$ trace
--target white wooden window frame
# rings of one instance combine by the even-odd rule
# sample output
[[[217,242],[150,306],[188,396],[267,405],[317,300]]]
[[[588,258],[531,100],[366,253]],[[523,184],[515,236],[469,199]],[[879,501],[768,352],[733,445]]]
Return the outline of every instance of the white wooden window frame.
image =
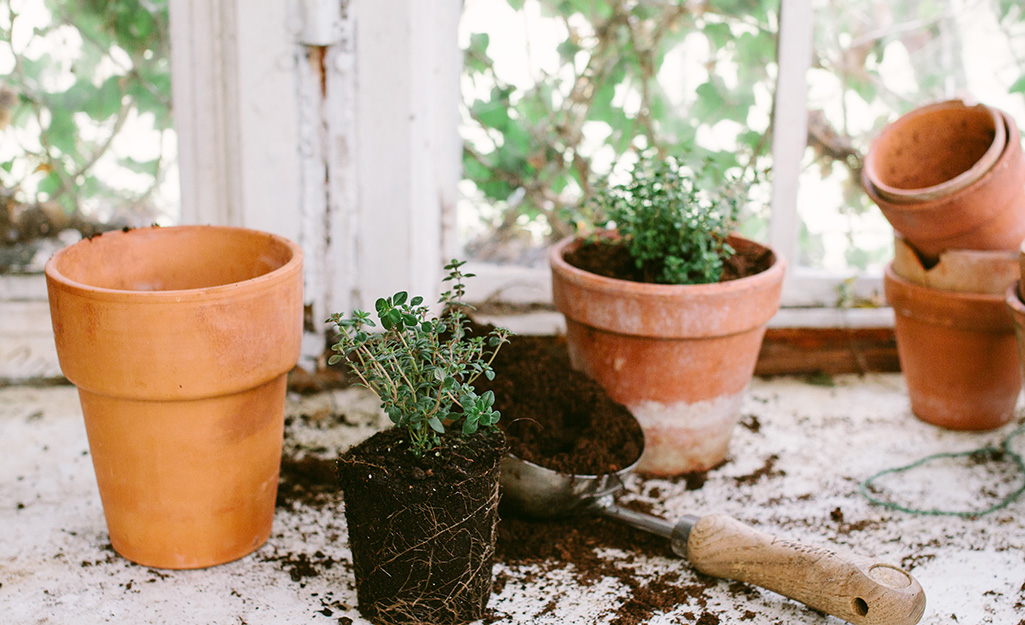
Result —
[[[299,242],[304,249],[306,302],[310,327],[302,361],[310,367],[324,348],[324,320],[332,312],[373,305],[369,298],[403,289],[427,295],[438,291],[444,261],[459,254],[455,224],[456,186],[461,174],[461,145],[458,135],[459,80],[462,58],[456,39],[462,0],[170,0],[173,99],[179,143],[183,223],[227,224],[276,232]],[[788,129],[774,134],[774,189],[769,241],[790,262],[784,287],[784,308],[772,323],[779,327],[891,325],[889,309],[841,311],[831,307],[841,277],[797,267],[797,178],[806,137],[805,76],[811,60],[812,11],[809,0],[782,0],[776,128]],[[42,276],[0,276],[0,380],[59,376]],[[551,303],[548,270],[475,264],[470,297],[479,301],[499,299],[510,303]],[[500,320],[517,332],[558,332],[563,326],[559,314],[535,313]],[[855,293],[866,295],[879,291],[879,279],[857,279]]]

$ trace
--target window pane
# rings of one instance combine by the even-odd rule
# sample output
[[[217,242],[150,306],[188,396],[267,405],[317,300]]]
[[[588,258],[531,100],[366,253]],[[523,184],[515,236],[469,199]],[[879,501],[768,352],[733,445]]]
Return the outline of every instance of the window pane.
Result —
[[[122,0],[118,2],[0,0],[0,77],[0,138],[0,188],[5,210],[1,211],[0,272],[38,271],[54,247],[106,229],[176,222],[179,214],[176,143],[172,125],[166,1]]]

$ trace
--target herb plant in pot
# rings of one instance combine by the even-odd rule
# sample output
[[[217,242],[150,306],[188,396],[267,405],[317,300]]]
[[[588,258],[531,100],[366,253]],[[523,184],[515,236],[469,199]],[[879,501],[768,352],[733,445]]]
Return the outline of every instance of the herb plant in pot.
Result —
[[[505,453],[505,438],[496,426],[499,416],[492,391],[477,394],[472,384],[479,376],[494,377],[491,363],[509,333],[499,328],[486,335],[471,335],[462,302],[465,275],[461,271],[462,262],[454,261],[446,267],[452,288],[441,295],[442,314],[433,318],[420,296],[409,299],[405,291],[376,301],[376,314],[383,332],[368,331],[376,325],[368,312],[356,310],[349,319],[337,314],[330,319],[340,332],[328,364],[345,362],[362,384],[377,394],[395,427],[376,434],[344,453],[338,463],[360,612],[374,623],[447,625],[482,619],[492,586],[492,570],[498,515],[500,461]]]
[[[724,461],[746,387],[752,377],[768,320],[778,311],[784,268],[784,259],[767,247],[731,233],[742,197],[739,182],[724,180],[703,188],[708,173],[688,170],[673,160],[645,160],[637,163],[630,181],[620,185],[605,185],[597,197],[595,213],[606,216],[605,227],[591,235],[565,238],[549,252],[555,306],[566,316],[568,348],[573,365],[600,383],[613,399],[627,406],[642,425],[647,443],[637,470],[653,475],[674,475],[708,469]]]

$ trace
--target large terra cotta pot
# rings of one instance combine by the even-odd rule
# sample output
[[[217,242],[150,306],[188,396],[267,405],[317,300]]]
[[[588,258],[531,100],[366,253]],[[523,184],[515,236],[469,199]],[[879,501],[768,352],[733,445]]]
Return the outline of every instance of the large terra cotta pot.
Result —
[[[92,459],[113,548],[131,561],[158,568],[199,568],[227,562],[249,554],[265,542],[271,530],[281,457],[286,375],[299,359],[302,330],[302,252],[295,243],[268,233],[209,225],[115,231],[83,240],[54,254],[45,268],[58,359],[64,375],[78,388]]]
[[[1017,248],[1025,238],[1025,163],[1019,131],[1013,119],[1002,111],[985,107],[968,107],[957,101],[922,108],[904,116],[885,128],[871,144],[862,173],[862,188],[897,232],[929,262],[934,262],[943,251],[951,249],[993,250]],[[989,148],[996,139],[992,122],[987,122],[992,110],[1003,122],[1000,126],[1006,134],[1002,151],[991,165],[986,166],[984,156],[992,154]],[[896,200],[880,192],[886,186],[907,190],[908,196]],[[916,190],[915,185],[929,185]]]
[[[645,434],[645,449],[636,470],[653,475],[675,475],[708,469],[724,461],[733,430],[739,418],[744,392],[753,375],[767,323],[779,308],[785,262],[776,254],[771,268],[758,274],[722,283],[694,285],[666,285],[634,282],[599,276],[568,264],[563,256],[581,244],[581,240],[569,237],[556,244],[550,252],[554,303],[566,320],[568,349],[573,366],[600,383],[612,399],[625,405],[640,422]],[[733,235],[728,242],[737,249],[761,245]]]
[[[1012,418],[1021,388],[1021,377],[1013,322],[1006,309],[1005,294],[983,294],[945,291],[914,284],[898,276],[890,262],[885,269],[884,280],[885,297],[895,312],[895,331],[899,358],[908,389],[912,412],[921,420],[938,426],[960,430],[988,430],[1004,425]]]

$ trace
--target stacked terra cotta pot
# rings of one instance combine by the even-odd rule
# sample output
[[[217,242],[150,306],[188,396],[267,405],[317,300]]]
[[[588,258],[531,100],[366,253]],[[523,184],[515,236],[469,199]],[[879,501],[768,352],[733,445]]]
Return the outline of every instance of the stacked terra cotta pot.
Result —
[[[863,188],[895,229],[895,255],[884,271],[885,297],[894,310],[897,347],[913,413],[924,422],[957,430],[989,430],[1011,421],[1021,388],[1022,377],[1013,315],[1008,312],[1018,306],[1018,318],[1025,321],[1025,309],[1018,296],[1019,259],[1025,234],[1025,159],[1016,122],[1004,112],[992,107],[950,100],[917,108],[884,128],[870,145],[862,175]]]

